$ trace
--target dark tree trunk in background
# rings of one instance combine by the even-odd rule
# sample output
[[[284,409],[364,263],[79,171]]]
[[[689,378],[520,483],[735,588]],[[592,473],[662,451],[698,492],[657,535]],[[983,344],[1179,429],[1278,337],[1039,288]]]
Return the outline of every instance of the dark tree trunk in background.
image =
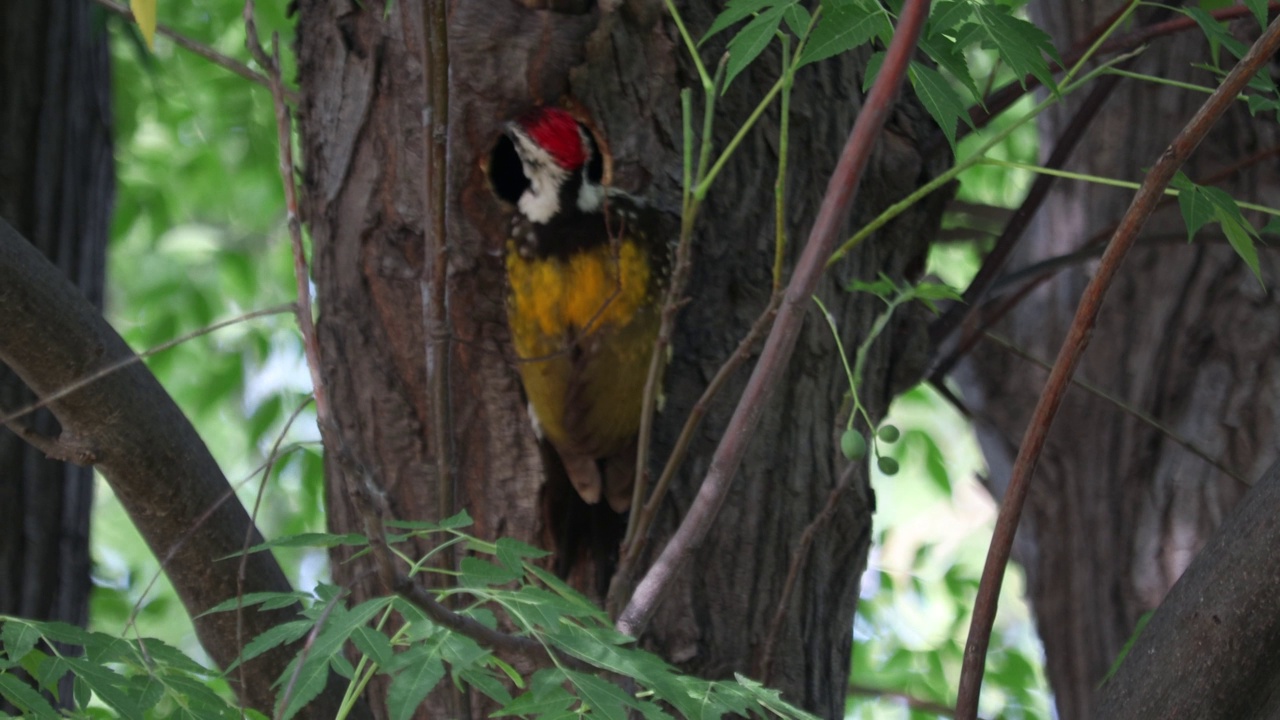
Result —
[[[501,256],[505,218],[485,184],[481,163],[506,121],[536,103],[577,105],[601,133],[613,160],[613,184],[648,196],[664,208],[677,208],[681,140],[678,89],[698,85],[673,26],[657,0],[630,2],[616,12],[561,13],[531,10],[514,1],[451,2],[450,204],[449,213],[452,414],[458,502],[476,519],[475,533],[537,542],[543,531],[539,505],[543,471],[509,357]],[[422,40],[418,2],[382,6],[302,0],[299,15],[301,126],[310,230],[314,239],[324,373],[341,447],[327,453],[331,529],[340,532],[360,527],[343,489],[341,453],[370,471],[402,518],[436,517],[420,276],[428,277],[422,234]],[[720,678],[754,670],[799,536],[826,503],[838,477],[837,414],[847,390],[831,334],[816,312],[810,316],[785,383],[769,410],[726,506],[688,573],[678,579],[643,642],[692,673]],[[689,409],[768,299],[773,245],[772,187],[778,151],[776,110],[751,134],[710,195],[696,240],[691,300],[681,316],[655,441],[655,468],[664,460]],[[865,477],[860,473],[816,538],[787,610],[769,680],[790,699],[824,716],[842,717],[855,599],[869,541],[873,502]],[[801,244],[861,100],[859,58],[847,57],[804,70],[794,91],[788,203],[793,251]],[[884,305],[877,299],[838,292],[836,284],[883,273],[899,278],[918,271],[939,213],[936,203],[909,213],[858,250],[827,279],[821,290],[851,348]],[[923,112],[906,104],[895,116],[868,173],[851,228],[932,176],[915,147],[927,131]],[[649,554],[659,551],[689,504],[747,374],[743,371],[713,406],[649,540]],[[904,316],[871,355],[861,396],[874,413],[881,413],[900,381],[916,374],[924,335]],[[736,80],[723,102],[715,139],[721,148],[777,75],[777,54]],[[681,7],[695,35],[710,24],[719,2],[689,2]],[[349,583],[364,572],[359,564],[335,564],[338,581]],[[368,581],[357,587],[357,596],[381,592]],[[703,56],[716,57],[724,46],[712,43]]]
[[[1143,613],[1155,607],[1247,488],[1149,426],[1107,403],[1074,388],[1067,396],[1037,469],[1018,546],[1047,655],[1048,673],[1062,719],[1092,718],[1097,688]],[[1274,351],[1280,341],[1280,308],[1212,226],[1188,246],[1176,202],[1170,201],[1153,218],[1108,295],[1089,349],[1076,374],[1157,420],[1251,482],[1275,459],[1274,441],[1280,410],[1280,369]],[[1068,170],[1137,181],[1204,99],[1203,94],[1123,79],[1068,165]],[[990,344],[981,347],[961,374],[967,399],[980,418],[980,435],[997,495],[1002,492],[1010,464],[1046,376],[1042,371]],[[1230,110],[1183,170],[1196,182],[1216,182],[1239,199],[1276,205],[1275,116],[1251,118],[1242,103]],[[1107,236],[1131,200],[1132,191],[1059,181],[1009,269],[1074,251],[1097,233]],[[1058,274],[1022,302],[998,331],[1041,358],[1053,359],[1093,266],[1084,262]],[[1133,69],[1166,78],[1215,85],[1211,74],[1189,67],[1211,57],[1199,32],[1155,41]],[[1113,2],[1034,2],[1030,11],[1061,48],[1069,47],[1116,9]],[[1081,98],[1044,115],[1040,127],[1044,157]],[[1268,288],[1280,281],[1274,254],[1259,248]],[[1256,20],[1236,24],[1250,40],[1258,34]],[[1233,166],[1263,152],[1269,154],[1235,170]]]
[[[101,307],[109,216],[114,192],[108,52],[102,16],[84,0],[55,0],[45,3],[12,2],[0,7],[0,214],[56,264],[96,306]],[[88,538],[93,482],[93,469],[51,460],[4,428],[0,428],[0,613],[83,625],[87,622],[90,562]],[[28,404],[34,397],[8,369],[0,364],[0,413]],[[57,436],[57,424],[50,412],[42,411],[21,420],[43,435]]]

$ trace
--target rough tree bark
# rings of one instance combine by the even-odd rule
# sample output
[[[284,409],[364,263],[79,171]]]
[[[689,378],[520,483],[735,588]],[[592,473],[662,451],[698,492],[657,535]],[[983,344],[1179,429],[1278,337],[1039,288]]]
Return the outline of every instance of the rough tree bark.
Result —
[[[503,303],[503,211],[486,186],[481,165],[506,120],[535,104],[574,104],[608,144],[614,185],[649,196],[663,208],[678,207],[680,128],[678,90],[698,85],[673,26],[656,0],[615,3],[568,3],[582,12],[535,10],[530,3],[458,1],[450,3],[449,260],[453,442],[459,502],[475,519],[478,534],[539,540],[542,469],[510,361]],[[309,225],[314,239],[321,350],[339,447],[327,452],[330,523],[335,532],[359,527],[341,479],[353,460],[381,484],[397,514],[408,519],[436,516],[420,277],[428,277],[422,237],[422,39],[419,3],[378,4],[299,2],[301,126]],[[773,403],[730,499],[693,566],[674,586],[644,642],[692,673],[715,678],[754,668],[797,540],[826,502],[837,478],[836,417],[846,390],[830,333],[815,313],[804,331],[784,389]],[[778,146],[775,111],[749,136],[708,200],[697,238],[690,302],[681,315],[655,446],[656,463],[663,461],[688,410],[768,299],[773,248],[771,194]],[[842,716],[858,578],[865,563],[874,500],[860,473],[818,533],[786,612],[770,680],[792,700],[826,717]],[[794,92],[788,208],[792,238],[802,238],[860,103],[860,58],[845,57],[804,70]],[[883,305],[879,300],[837,292],[837,284],[882,273],[899,278],[917,273],[940,210],[937,201],[905,215],[856,252],[831,275],[821,290],[849,345],[857,341]],[[895,115],[869,171],[850,228],[920,184],[936,171],[915,149],[928,128],[922,112],[908,102]],[[744,371],[713,406],[649,540],[648,552],[659,551],[689,503],[745,376]],[[861,393],[874,415],[882,412],[894,389],[919,371],[920,324],[902,321],[875,346]],[[770,55],[739,79],[723,99],[715,136],[721,148],[777,74],[777,57]],[[381,592],[358,564],[334,564],[338,581],[357,585],[357,596]],[[718,2],[680,3],[694,34],[711,23]],[[711,59],[723,50],[722,37],[703,51]]]
[[[1145,612],[1155,607],[1247,488],[1143,422],[1080,390],[1070,391],[1037,469],[1016,551],[1028,574],[1031,597],[1047,656],[1047,669],[1062,718],[1093,718],[1098,685]],[[1207,227],[1190,246],[1175,202],[1170,202],[1152,220],[1107,297],[1091,344],[1076,375],[1152,416],[1244,479],[1256,478],[1274,458],[1280,373],[1272,350],[1280,339],[1280,307],[1214,230]],[[1067,169],[1136,181],[1204,99],[1197,93],[1124,79],[1091,127]],[[994,491],[999,495],[1046,374],[990,343],[980,347],[960,373],[967,401],[976,413]],[[1275,205],[1276,177],[1273,161],[1278,135],[1272,118],[1251,118],[1242,104],[1227,114],[1184,169],[1194,181],[1217,184],[1241,199]],[[1075,251],[1096,235],[1105,240],[1131,198],[1132,192],[1060,180],[1008,267],[1012,270]],[[1021,302],[997,331],[1042,359],[1054,358],[1091,268],[1086,261],[1059,273]],[[1168,78],[1213,86],[1211,74],[1190,67],[1211,57],[1202,36],[1196,31],[1156,41],[1133,69]],[[1033,18],[1066,49],[1115,10],[1113,3],[1032,3]],[[1045,115],[1039,127],[1045,156],[1079,102],[1075,99]],[[1263,274],[1270,288],[1278,277],[1274,256],[1262,249]],[[1239,21],[1237,29],[1256,36],[1256,20]]]
[[[95,306],[101,309],[108,225],[114,192],[109,71],[106,35],[91,6],[78,0],[57,0],[46,4],[6,3],[0,10],[0,147],[0,216],[9,221],[73,282]],[[0,426],[0,613],[82,626],[87,623],[90,582],[89,521],[93,491],[93,469],[52,459]],[[0,363],[0,411],[28,404],[34,396],[8,368]],[[58,435],[58,423],[49,411],[41,411],[24,421],[42,435]]]

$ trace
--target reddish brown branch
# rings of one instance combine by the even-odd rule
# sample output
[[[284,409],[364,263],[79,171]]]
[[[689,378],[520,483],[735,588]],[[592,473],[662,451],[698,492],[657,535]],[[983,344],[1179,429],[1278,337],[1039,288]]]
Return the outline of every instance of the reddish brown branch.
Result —
[[[1167,148],[1147,176],[1118,227],[1093,277],[1086,289],[1044,391],[1036,407],[1019,450],[1000,510],[981,580],[963,661],[956,715],[957,720],[971,720],[975,718],[987,650],[994,621],[1000,588],[1031,476],[1072,375],[1088,343],[1104,296],[1143,225],[1157,206],[1174,175],[1246,84],[1280,47],[1280,18],[1271,24]]]
[[[294,262],[294,275],[297,294],[297,319],[303,339],[304,351],[312,383],[319,428],[324,433],[330,418],[326,394],[320,373],[321,360],[310,299],[310,280],[302,232],[292,154],[292,124],[281,73],[278,34],[272,34],[272,55],[268,56],[260,42],[254,19],[254,0],[246,0],[243,12],[246,34],[246,48],[266,72],[274,103],[277,130],[279,169],[285,197],[287,222]]]
[[[832,253],[875,142],[893,106],[929,10],[929,0],[907,0],[880,73],[854,125],[829,184],[813,227],[787,288],[778,316],[740,401],[711,460],[710,468],[690,509],[671,540],[640,583],[616,625],[620,631],[635,636],[642,633],[665,594],[665,590],[705,538],[728,493],[738,467],[772,393],[777,388],[792,353],[812,295]]]

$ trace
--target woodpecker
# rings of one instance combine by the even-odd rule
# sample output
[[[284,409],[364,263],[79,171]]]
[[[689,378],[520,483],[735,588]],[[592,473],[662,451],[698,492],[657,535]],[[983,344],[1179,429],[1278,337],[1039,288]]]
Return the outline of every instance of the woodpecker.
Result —
[[[490,159],[490,178],[496,193],[515,206],[506,247],[507,309],[512,341],[535,432],[555,450],[573,487],[585,502],[594,506],[603,498],[616,513],[628,510],[634,477],[635,443],[650,360],[660,321],[663,292],[669,277],[670,253],[658,212],[641,200],[602,183],[603,159],[592,133],[569,113],[559,108],[539,107],[509,122]]]

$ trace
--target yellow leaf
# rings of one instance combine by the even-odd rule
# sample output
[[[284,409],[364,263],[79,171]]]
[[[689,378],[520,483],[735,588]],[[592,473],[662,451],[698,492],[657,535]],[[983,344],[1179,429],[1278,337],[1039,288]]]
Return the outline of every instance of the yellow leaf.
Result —
[[[157,24],[156,7],[156,0],[130,0],[131,10],[142,34],[149,48],[154,48],[154,38]]]

